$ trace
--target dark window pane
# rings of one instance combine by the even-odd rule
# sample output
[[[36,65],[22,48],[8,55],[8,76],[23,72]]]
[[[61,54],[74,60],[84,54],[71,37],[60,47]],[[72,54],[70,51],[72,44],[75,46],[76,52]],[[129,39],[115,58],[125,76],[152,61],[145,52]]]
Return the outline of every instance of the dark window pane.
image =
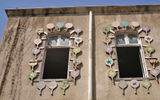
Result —
[[[137,36],[135,35],[129,34],[131,35],[128,35],[130,45],[131,44],[133,44],[138,43]]]
[[[56,48],[52,49],[47,49],[45,64],[44,68],[43,79],[62,79],[67,78],[68,64],[69,52],[69,48]]]
[[[143,77],[142,70],[141,60],[139,47],[117,47],[117,51],[118,59],[119,68],[120,78],[132,78],[139,77]]]
[[[120,35],[116,36],[116,44],[125,44],[125,42],[124,35]]]
[[[61,40],[60,45],[68,46],[69,44],[69,38],[67,37],[61,37]]]
[[[49,38],[48,45],[51,46],[56,46],[57,45],[57,41],[58,37],[51,37],[53,38]]]

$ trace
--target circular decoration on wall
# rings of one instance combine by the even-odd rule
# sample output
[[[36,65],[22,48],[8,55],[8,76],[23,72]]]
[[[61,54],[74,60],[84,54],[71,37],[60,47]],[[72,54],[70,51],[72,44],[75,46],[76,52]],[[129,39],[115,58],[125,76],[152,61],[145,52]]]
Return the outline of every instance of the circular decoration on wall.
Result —
[[[66,23],[65,26],[67,30],[73,27],[73,24],[71,23]]]
[[[74,37],[76,38],[74,40],[77,45],[78,45],[83,42],[82,38],[78,37]]]
[[[34,41],[35,45],[36,43],[37,49],[38,47],[42,42],[42,40],[40,39],[35,39]]]
[[[106,37],[104,43],[108,45],[112,42],[110,38],[108,37]]]
[[[50,30],[54,29],[54,27],[55,27],[53,23],[50,23],[45,26]]]
[[[142,86],[147,89],[147,92],[149,95],[150,91],[149,93],[149,89],[152,85],[151,82],[147,79],[145,79],[144,81],[143,79]]]
[[[73,53],[77,56],[77,54],[79,54],[81,52],[81,48],[80,47],[76,47],[73,49]]]
[[[139,22],[135,21],[134,21],[130,23],[132,24],[131,25],[136,28],[140,26]]]
[[[149,55],[150,57],[152,53],[156,51],[155,50],[153,46],[149,45],[146,47],[146,50]]]
[[[33,71],[31,71],[28,76],[31,81],[31,82],[33,86],[33,81],[37,76],[38,75],[37,72]]]
[[[112,47],[108,46],[106,47],[105,48],[105,52],[110,55],[111,58],[111,54],[113,51]]]
[[[153,40],[151,36],[145,36],[145,41],[150,44]]]
[[[36,32],[37,32],[38,35],[41,35],[44,31],[44,29],[42,28],[37,28]]]
[[[78,60],[79,59],[75,59],[73,60],[74,68],[75,69],[79,69],[80,64],[82,64],[82,61]]]
[[[157,63],[159,62],[157,58],[153,59],[152,57],[151,59],[149,59],[150,64],[154,67],[152,68],[155,68]]]
[[[60,87],[63,91],[63,95],[65,95],[66,89],[70,88],[68,87],[70,86],[68,81],[63,81],[62,83],[61,81],[61,86]]]
[[[111,78],[113,85],[114,83],[114,78],[116,77],[116,73],[113,69],[109,69],[107,73],[108,77]]]
[[[38,48],[33,48],[32,51],[33,55],[37,56],[40,52],[40,49]]]
[[[31,67],[32,71],[34,71],[34,67],[39,63],[35,62],[29,62],[29,64]]]
[[[147,26],[143,26],[142,29],[146,34],[147,36],[149,34],[150,28]]]
[[[132,80],[130,84],[133,89],[135,90],[135,94],[137,94],[137,89],[140,85],[140,83],[136,80]]]
[[[125,95],[125,90],[128,86],[127,82],[123,80],[120,80],[119,85],[118,83],[119,87],[123,90],[123,95]]]
[[[102,30],[105,35],[106,33],[107,38],[108,36],[108,34],[110,30],[110,27],[104,27]]]
[[[126,20],[124,20],[123,19],[122,24],[125,28],[126,30],[127,28],[127,27],[129,24],[130,23]]]
[[[56,27],[57,25],[59,32],[62,27],[63,29],[64,23],[63,22],[60,22],[56,23],[56,25]]]
[[[46,86],[45,82],[44,81],[40,81],[37,83],[37,87],[40,91],[40,95],[39,93],[40,97],[42,95],[42,91]]]
[[[106,59],[105,62],[107,66],[111,67],[113,64],[113,60],[111,59]]]
[[[75,28],[75,32],[77,33],[78,37],[82,31],[82,29],[80,28]]]
[[[74,84],[76,85],[76,78],[79,76],[80,72],[79,70],[75,70],[71,71],[71,76],[74,80]]]
[[[118,29],[118,28],[120,25],[121,24],[117,21],[112,23],[112,27],[114,27]]]
[[[51,91],[51,95],[53,95],[53,90],[57,88],[58,84],[54,81],[52,81],[47,85],[48,87]]]
[[[160,70],[159,69],[155,69],[153,67],[150,71],[150,74],[156,78],[157,82],[158,83],[159,83],[158,78],[159,73],[160,75]]]

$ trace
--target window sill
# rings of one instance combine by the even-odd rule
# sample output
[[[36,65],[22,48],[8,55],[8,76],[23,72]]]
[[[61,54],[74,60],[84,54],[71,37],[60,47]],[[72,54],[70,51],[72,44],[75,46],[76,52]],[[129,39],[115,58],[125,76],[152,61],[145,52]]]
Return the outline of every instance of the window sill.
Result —
[[[35,79],[34,82],[44,81],[45,82],[49,82],[54,81],[58,82],[67,81],[72,82],[74,80],[72,79]]]
[[[149,78],[115,78],[115,81],[125,80],[126,81],[136,80],[141,81],[145,79],[154,80],[156,78],[152,77],[147,77]]]

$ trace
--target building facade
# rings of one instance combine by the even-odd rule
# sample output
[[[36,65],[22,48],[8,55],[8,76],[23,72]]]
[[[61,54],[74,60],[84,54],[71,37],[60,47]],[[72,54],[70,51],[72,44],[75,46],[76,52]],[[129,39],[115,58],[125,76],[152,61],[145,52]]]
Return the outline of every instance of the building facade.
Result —
[[[47,8],[25,9],[7,9],[6,12],[8,16],[8,21],[0,47],[0,100],[48,100],[52,99],[57,100],[121,100],[158,100],[160,97],[160,86],[157,82],[160,68],[158,62],[160,49],[159,46],[160,42],[159,38],[160,24],[160,5],[142,5],[140,6],[119,6],[85,7]],[[137,89],[137,93],[135,93],[134,85]],[[54,89],[52,96],[51,94],[51,90]],[[73,82],[75,77],[75,83]],[[124,87],[124,93],[122,92]]]

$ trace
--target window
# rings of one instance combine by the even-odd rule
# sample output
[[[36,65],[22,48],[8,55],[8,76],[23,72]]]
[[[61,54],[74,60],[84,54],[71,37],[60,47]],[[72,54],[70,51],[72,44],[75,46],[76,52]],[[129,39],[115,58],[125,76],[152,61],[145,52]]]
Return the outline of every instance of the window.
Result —
[[[141,49],[142,47],[141,48],[141,43],[137,36],[138,35],[130,34],[124,34],[120,35],[117,35],[116,38],[116,48],[118,61],[119,77],[120,78],[142,78],[144,77],[146,73],[145,72],[145,66],[143,62],[144,60],[143,53]]]
[[[50,37],[48,40],[47,44],[46,45],[44,60],[45,59],[43,66],[45,67],[42,67],[42,71],[41,71],[42,73],[41,78],[44,79],[67,79],[68,77],[68,70],[70,49],[70,40],[67,36],[63,36],[59,35],[59,36]]]
[[[142,70],[141,62],[141,58],[139,50],[139,47],[117,47],[118,62],[119,66],[120,74],[119,72],[120,78],[131,78],[129,77],[133,78],[138,77],[143,77]]]

